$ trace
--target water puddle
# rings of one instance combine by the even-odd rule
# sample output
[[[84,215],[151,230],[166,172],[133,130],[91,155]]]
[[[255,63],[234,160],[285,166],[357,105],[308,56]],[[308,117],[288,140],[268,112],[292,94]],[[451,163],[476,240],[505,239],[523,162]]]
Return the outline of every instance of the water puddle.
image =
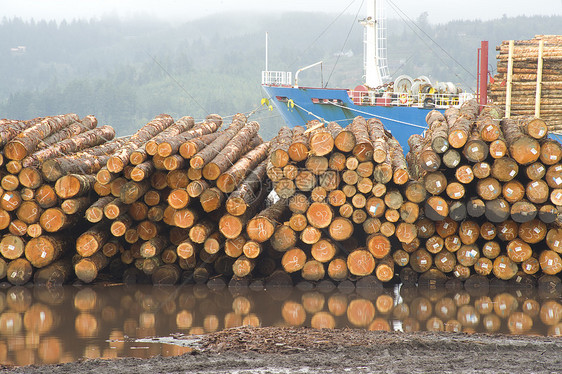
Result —
[[[0,290],[0,363],[7,365],[51,364],[75,361],[86,358],[99,358],[173,356],[184,354],[198,348],[198,335],[246,325],[257,326],[304,326],[316,328],[351,328],[393,331],[426,331],[477,332],[497,334],[524,334],[556,336],[562,335],[562,297],[558,288],[529,288],[511,289],[500,287],[485,287],[468,290],[463,288],[421,288],[397,286],[386,289],[314,289],[284,288],[256,291],[247,288],[235,289],[212,289],[203,285],[167,287],[139,286],[105,286],[44,288],[38,287],[13,287]]]

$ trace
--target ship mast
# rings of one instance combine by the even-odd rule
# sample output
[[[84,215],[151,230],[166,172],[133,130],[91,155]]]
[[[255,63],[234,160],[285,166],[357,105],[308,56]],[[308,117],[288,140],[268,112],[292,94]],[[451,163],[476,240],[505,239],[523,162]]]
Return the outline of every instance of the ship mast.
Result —
[[[382,0],[377,5],[377,0],[368,0],[367,5],[367,17],[359,22],[365,27],[364,36],[364,57],[365,85],[371,88],[375,88],[382,85],[383,81],[388,75],[388,69],[386,63],[386,38],[384,24],[384,18],[382,14],[382,8],[381,4]]]

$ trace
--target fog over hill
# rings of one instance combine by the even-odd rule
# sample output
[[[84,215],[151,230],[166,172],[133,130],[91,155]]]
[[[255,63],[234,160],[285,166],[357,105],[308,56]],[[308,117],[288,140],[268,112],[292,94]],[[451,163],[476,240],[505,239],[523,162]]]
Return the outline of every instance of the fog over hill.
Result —
[[[260,87],[261,73],[265,65],[265,32],[269,33],[269,69],[293,71],[322,59],[322,69],[313,69],[302,74],[302,84],[307,85],[352,88],[362,83],[362,27],[357,23],[355,14],[313,13],[293,12],[277,13],[228,12],[187,21],[166,21],[144,17],[121,18],[110,16],[89,20],[59,21],[40,21],[18,18],[4,18],[0,23],[0,87],[0,117],[27,119],[38,116],[74,112],[80,115],[95,114],[102,124],[114,125],[120,135],[131,133],[159,113],[168,113],[177,118],[185,114],[200,118],[211,112],[227,116],[239,112],[248,112],[258,107],[264,94]],[[502,40],[530,38],[537,34],[561,33],[562,16],[505,17],[491,21],[452,21],[444,23],[430,23],[428,14],[423,14],[412,21],[392,20],[388,21],[388,61],[391,75],[407,74],[412,76],[425,75],[440,81],[452,81],[470,90],[475,88],[476,55],[481,39],[490,41],[490,69],[495,70],[495,48]],[[252,117],[262,123],[264,137],[274,133],[282,123],[278,115],[263,108]]]

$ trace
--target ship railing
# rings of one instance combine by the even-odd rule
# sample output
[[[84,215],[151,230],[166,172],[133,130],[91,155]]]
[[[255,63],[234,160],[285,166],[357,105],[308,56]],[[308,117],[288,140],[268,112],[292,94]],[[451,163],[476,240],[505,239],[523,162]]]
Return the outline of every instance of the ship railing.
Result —
[[[363,91],[349,90],[348,93],[354,104],[364,106],[394,106],[443,109],[451,106],[458,107],[467,101],[475,97],[474,95],[466,92],[456,93],[416,93],[418,94],[406,93],[380,92],[374,91]]]
[[[292,86],[292,73],[283,71],[262,71],[262,85],[283,86]]]

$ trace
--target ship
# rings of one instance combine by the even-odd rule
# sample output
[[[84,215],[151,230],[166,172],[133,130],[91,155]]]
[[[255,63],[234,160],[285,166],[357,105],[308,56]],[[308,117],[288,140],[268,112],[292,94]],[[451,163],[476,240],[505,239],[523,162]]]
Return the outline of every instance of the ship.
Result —
[[[262,71],[262,87],[265,92],[267,104],[275,107],[289,127],[304,126],[311,120],[319,120],[323,122],[336,122],[345,128],[357,115],[367,119],[375,117],[383,122],[386,128],[400,143],[406,152],[409,148],[407,142],[411,135],[422,133],[426,128],[425,116],[432,110],[443,111],[451,106],[460,107],[464,102],[475,98],[474,94],[463,91],[451,82],[441,82],[433,84],[427,76],[421,76],[414,79],[404,74],[390,80],[386,56],[386,31],[382,5],[382,1],[368,0],[366,18],[359,21],[364,27],[364,82],[353,89],[316,87],[303,87],[299,85],[299,74],[322,63],[321,61],[299,69],[293,77],[292,72],[268,70],[267,55],[267,36],[266,40],[266,70]],[[487,67],[488,42],[483,41],[479,50],[478,97],[481,105],[486,104]]]

